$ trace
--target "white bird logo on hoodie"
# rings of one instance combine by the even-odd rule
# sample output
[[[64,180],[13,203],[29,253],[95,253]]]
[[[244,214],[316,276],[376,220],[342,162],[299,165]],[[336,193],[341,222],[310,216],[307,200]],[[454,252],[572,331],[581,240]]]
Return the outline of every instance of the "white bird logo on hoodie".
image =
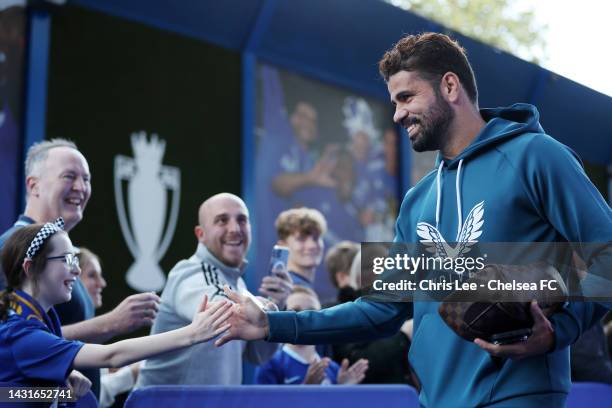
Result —
[[[420,242],[426,244],[426,250],[431,253],[436,257],[453,258],[461,257],[470,251],[472,246],[475,244],[482,233],[482,226],[484,222],[484,201],[481,201],[472,208],[459,232],[457,239],[457,245],[453,247],[449,245],[437,228],[426,222],[418,222],[416,231],[418,236],[422,238]]]

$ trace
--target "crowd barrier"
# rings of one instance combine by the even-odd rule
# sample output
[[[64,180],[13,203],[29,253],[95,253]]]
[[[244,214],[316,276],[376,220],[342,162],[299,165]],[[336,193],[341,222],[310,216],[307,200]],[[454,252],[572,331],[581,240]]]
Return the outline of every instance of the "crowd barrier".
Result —
[[[234,408],[310,408],[314,406],[340,408],[419,408],[418,395],[412,387],[401,385],[318,386],[259,386],[163,386],[145,387],[132,391],[125,404],[125,408],[165,407]],[[586,382],[573,384],[567,400],[567,408],[604,408],[612,407],[612,385]],[[98,408],[98,404],[92,392],[91,391],[75,403],[63,403],[59,407],[74,408]],[[0,408],[23,407],[40,407],[49,405],[38,403],[18,403],[0,402]],[[0,387],[11,387],[15,385],[0,382]]]
[[[294,386],[270,386],[250,385],[248,386],[163,386],[143,387],[132,392],[126,401],[125,408],[165,407],[198,408],[304,408],[323,407],[346,408],[419,408],[417,392],[413,388],[405,385],[311,386],[298,385]]]
[[[568,396],[567,407],[570,408],[582,408],[586,407],[591,408],[607,408],[612,407],[612,385],[598,383],[582,382],[572,383],[572,387]]]
[[[342,408],[396,408],[419,408],[417,392],[411,387],[402,385],[370,385],[348,386],[298,386],[164,386],[146,387],[133,391],[126,401],[125,408],[141,408],[153,406],[165,407],[232,408],[312,408],[312,406]],[[568,397],[567,408],[595,408],[612,407],[612,385],[596,383],[574,383]]]

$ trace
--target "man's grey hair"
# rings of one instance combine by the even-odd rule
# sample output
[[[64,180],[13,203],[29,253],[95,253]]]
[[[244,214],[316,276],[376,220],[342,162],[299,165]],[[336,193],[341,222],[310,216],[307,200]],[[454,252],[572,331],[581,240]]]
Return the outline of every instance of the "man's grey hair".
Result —
[[[25,163],[25,177],[34,176],[40,176],[41,169],[47,157],[50,150],[57,147],[67,147],[72,148],[78,151],[77,145],[73,142],[65,139],[55,138],[56,139],[47,140],[35,143],[29,148]]]

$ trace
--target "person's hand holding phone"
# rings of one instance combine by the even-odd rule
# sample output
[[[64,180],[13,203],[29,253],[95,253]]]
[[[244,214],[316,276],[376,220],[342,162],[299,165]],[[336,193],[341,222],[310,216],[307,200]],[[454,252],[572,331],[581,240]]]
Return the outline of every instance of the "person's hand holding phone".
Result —
[[[259,292],[277,305],[280,310],[284,310],[286,306],[286,300],[290,294],[293,288],[293,282],[287,270],[287,263],[289,252],[288,248],[275,245],[272,251],[269,274],[263,278],[259,290]]]

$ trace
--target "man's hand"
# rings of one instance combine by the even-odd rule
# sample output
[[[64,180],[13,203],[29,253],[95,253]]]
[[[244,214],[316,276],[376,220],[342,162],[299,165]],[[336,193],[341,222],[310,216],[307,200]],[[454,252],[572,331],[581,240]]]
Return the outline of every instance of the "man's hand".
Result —
[[[215,345],[219,347],[230,341],[235,339],[250,340],[259,340],[263,339],[267,336],[269,329],[268,319],[266,315],[255,303],[252,299],[233,291],[226,285],[224,291],[226,295],[234,304],[232,307],[232,315],[228,321],[231,326],[223,336],[215,341]]]
[[[349,361],[345,358],[343,361],[337,376],[337,383],[349,385],[354,384],[359,384],[365,378],[365,374],[369,367],[369,363],[367,359],[360,359],[353,364],[353,365],[349,367]]]
[[[286,300],[293,290],[293,282],[287,271],[283,270],[279,270],[272,275],[263,277],[259,291],[260,293],[265,296],[276,304],[280,310],[284,310],[286,306]]]
[[[72,391],[76,398],[78,399],[85,395],[90,389],[92,384],[90,380],[77,370],[73,370],[68,377],[67,381],[67,385]]]
[[[534,323],[531,336],[526,341],[514,344],[504,345],[495,345],[480,339],[474,339],[475,343],[493,356],[514,359],[520,359],[536,355],[543,354],[551,350],[554,345],[554,330],[550,322],[543,313],[537,302],[533,300],[530,305]]]
[[[110,329],[114,336],[131,332],[145,326],[151,326],[158,312],[160,300],[159,296],[154,293],[148,292],[132,295],[127,297],[116,307],[111,311],[105,315],[110,326]]]
[[[322,358],[321,360],[311,363],[308,368],[303,384],[307,384],[312,385],[321,384],[326,377],[325,372],[330,362],[330,358]]]
[[[264,312],[272,311],[276,312],[280,310],[278,306],[273,302],[267,298],[266,298],[259,296],[254,296],[254,298],[261,302],[260,309],[261,307]]]

